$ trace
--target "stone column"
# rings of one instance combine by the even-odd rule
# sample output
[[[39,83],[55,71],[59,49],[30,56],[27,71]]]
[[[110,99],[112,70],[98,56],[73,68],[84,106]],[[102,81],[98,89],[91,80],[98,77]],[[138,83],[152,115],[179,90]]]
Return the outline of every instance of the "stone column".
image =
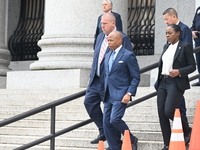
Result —
[[[38,54],[39,60],[34,62],[30,66],[31,71],[10,72],[8,75],[7,86],[8,89],[24,89],[37,88],[37,89],[77,87],[86,87],[89,79],[89,75],[92,62],[93,50],[94,35],[96,27],[98,15],[102,14],[101,4],[102,6],[102,0],[83,0],[45,0],[44,34],[41,39],[38,43],[42,50]],[[114,3],[114,7],[113,11],[120,13],[122,17],[124,29],[125,31],[127,26],[128,1],[115,0]]]
[[[195,11],[200,5],[200,1],[199,0],[195,0]]]
[[[7,72],[7,71],[11,70],[8,67],[8,66],[10,63],[10,53],[8,49],[7,50],[8,36],[7,38],[8,31],[8,27],[7,29],[8,23],[7,25],[8,19],[8,11],[7,13],[8,7],[8,1],[2,0],[0,0],[0,21],[1,19],[0,26],[0,36],[1,34],[0,39],[0,76],[6,76]]]
[[[9,71],[10,70],[8,66],[9,66],[11,57],[10,56],[10,52],[7,48],[8,38],[8,4],[9,2],[4,0],[0,0],[0,32],[0,64],[0,79],[1,85],[0,83],[0,88],[5,88],[6,86],[6,81],[7,71]]]
[[[97,0],[93,1],[85,0],[86,1],[78,0],[59,0],[59,2],[56,0],[49,0],[45,2],[45,27],[44,34],[38,44],[42,49],[42,51],[38,53],[39,60],[30,65],[31,70],[56,69],[76,69],[89,68],[91,67],[92,57],[93,52],[92,47],[94,39],[93,39],[95,31],[97,21],[97,17],[102,13],[101,7],[102,1]],[[125,29],[127,22],[127,7],[128,3],[118,0],[114,2],[114,11],[121,13],[124,21],[123,24]]]

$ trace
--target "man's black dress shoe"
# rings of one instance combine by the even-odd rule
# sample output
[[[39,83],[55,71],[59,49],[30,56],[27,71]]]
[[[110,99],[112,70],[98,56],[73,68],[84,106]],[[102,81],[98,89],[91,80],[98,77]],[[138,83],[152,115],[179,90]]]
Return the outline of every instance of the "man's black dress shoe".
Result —
[[[94,144],[98,144],[99,141],[105,141],[106,139],[105,135],[103,134],[99,135],[98,135],[96,139],[93,140],[89,143]]]
[[[165,145],[163,149],[161,150],[168,150],[169,148],[169,147]]]
[[[185,143],[187,146],[190,142],[190,140],[192,128],[190,126],[190,131],[186,134],[184,134]]]
[[[198,82],[193,84],[191,85],[193,86],[200,86],[200,82]]]
[[[132,150],[137,150],[137,148],[138,138],[136,136],[135,139],[133,143],[132,144]]]

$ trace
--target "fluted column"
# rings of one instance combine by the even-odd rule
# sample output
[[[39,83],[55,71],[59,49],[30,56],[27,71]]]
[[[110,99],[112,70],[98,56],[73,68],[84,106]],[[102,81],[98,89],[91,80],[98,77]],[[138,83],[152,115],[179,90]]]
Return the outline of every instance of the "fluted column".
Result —
[[[31,70],[57,69],[86,69],[91,67],[92,57],[93,53],[92,46],[93,48],[94,35],[96,26],[97,18],[102,12],[101,7],[102,1],[96,0],[92,1],[88,0],[58,0],[46,0],[45,3],[45,17],[44,34],[38,44],[41,47],[42,51],[38,53],[39,60],[30,65]],[[128,1],[126,2],[120,0],[116,0],[114,3],[114,11],[121,13],[123,20],[124,28],[126,32],[127,16],[127,10]]]
[[[8,15],[7,11],[8,7],[8,1],[2,0],[0,0],[0,21],[1,19],[0,26],[0,36],[1,34],[0,39],[0,76],[6,76],[7,72],[7,71],[11,70],[8,67],[8,66],[10,63],[10,59],[11,59],[9,50],[7,48],[8,36],[7,38],[8,27],[7,29],[8,23],[7,25]]]
[[[98,16],[103,13],[101,9],[102,1],[100,0],[58,0],[45,0],[44,34],[41,39],[38,43],[42,50],[38,54],[39,60],[34,62],[30,66],[31,71],[25,71],[9,72],[7,80],[7,89],[42,89],[76,87],[86,87],[88,82],[91,64],[92,64],[93,49],[94,35],[96,27]],[[123,22],[124,30],[126,30],[128,6],[128,0],[126,4],[126,2],[119,0],[114,0],[114,7],[113,11],[120,13],[122,17]]]

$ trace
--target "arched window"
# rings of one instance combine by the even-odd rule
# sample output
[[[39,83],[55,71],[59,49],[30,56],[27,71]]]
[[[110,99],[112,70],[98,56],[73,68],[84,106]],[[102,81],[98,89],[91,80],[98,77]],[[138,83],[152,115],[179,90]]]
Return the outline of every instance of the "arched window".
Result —
[[[129,0],[128,19],[128,31],[127,33],[131,40],[131,41],[134,45],[133,51],[134,51],[136,55],[153,55],[154,53],[154,42],[155,16],[155,0]]]
[[[19,21],[15,31],[13,35],[11,36],[9,40],[8,47],[11,53],[12,57],[12,61],[36,60],[37,60],[37,53],[42,50],[41,49],[37,44],[43,34],[44,24],[44,0],[21,0],[21,4]]]

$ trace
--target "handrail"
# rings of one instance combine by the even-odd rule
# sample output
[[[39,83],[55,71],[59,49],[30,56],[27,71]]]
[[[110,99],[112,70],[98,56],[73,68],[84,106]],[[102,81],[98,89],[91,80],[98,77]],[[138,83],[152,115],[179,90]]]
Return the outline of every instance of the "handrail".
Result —
[[[36,108],[23,113],[12,117],[2,121],[0,121],[0,127],[7,125],[14,122],[25,118],[36,114],[43,111],[47,110],[51,108],[62,104],[70,101],[85,95],[86,90],[84,90],[80,92],[74,94],[60,99],[49,103]]]
[[[62,130],[55,132],[55,107],[62,104],[70,101],[80,97],[84,96],[86,92],[86,90],[82,90],[84,91],[79,92],[63,98],[57,100],[41,106],[31,110],[23,113],[4,120],[2,121],[0,121],[0,127],[7,125],[25,118],[36,114],[46,110],[49,109],[51,109],[51,126],[50,131],[51,129],[51,134],[39,139],[24,145],[19,147],[13,150],[23,150],[31,147],[46,141],[49,140],[50,140],[50,150],[55,150],[55,137],[59,136],[70,131],[88,124],[92,122],[92,119],[89,119],[76,124]],[[157,92],[154,92],[137,99],[133,101],[128,103],[127,108],[144,101],[157,95]],[[158,63],[155,63],[148,66],[141,69],[140,68],[140,73],[143,73],[158,67]],[[200,74],[198,74],[194,76],[189,78],[190,81],[200,78]],[[199,52],[200,52],[200,47],[198,47],[194,49],[194,53]]]
[[[158,62],[157,62],[155,63],[154,63],[141,69],[140,72],[141,73],[143,73],[151,70],[156,68],[157,66],[158,68]],[[194,47],[193,53],[195,53],[200,52],[200,46],[195,48]]]

